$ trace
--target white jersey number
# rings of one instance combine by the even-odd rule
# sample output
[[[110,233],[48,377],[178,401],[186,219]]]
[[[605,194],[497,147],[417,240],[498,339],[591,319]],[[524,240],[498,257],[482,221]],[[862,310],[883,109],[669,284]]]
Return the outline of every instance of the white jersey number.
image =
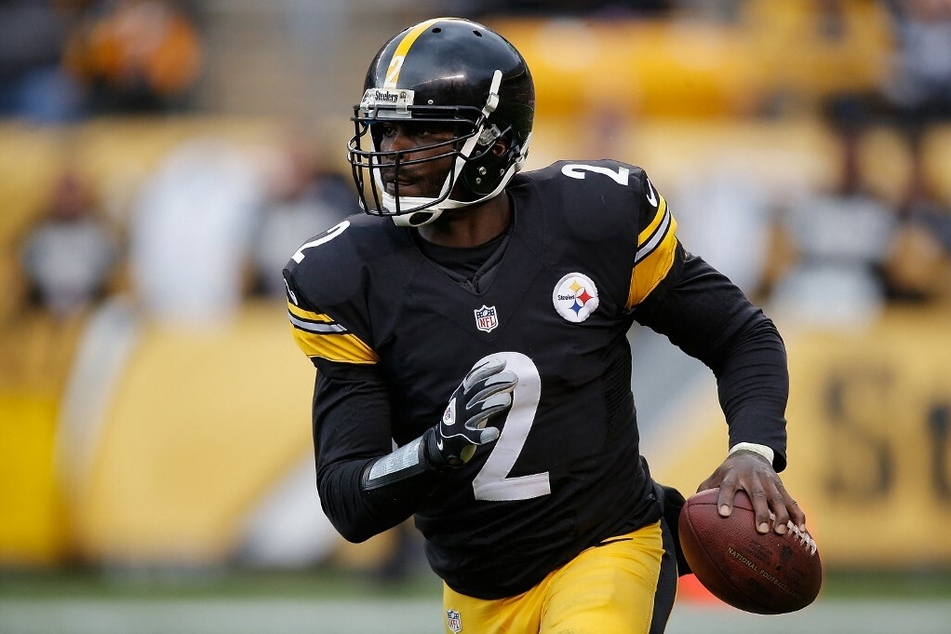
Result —
[[[549,472],[513,477],[508,477],[526,441],[534,421],[541,394],[541,380],[538,370],[530,358],[522,354],[513,352],[503,352],[490,355],[506,361],[506,368],[519,376],[513,395],[513,405],[507,416],[500,436],[494,445],[484,465],[472,482],[475,499],[491,501],[509,501],[529,499],[551,494]]]
[[[304,250],[318,246],[330,241],[338,236],[350,226],[350,222],[345,220],[330,228],[320,237],[304,244],[293,254],[292,259],[299,264],[304,258]]]
[[[585,180],[587,172],[601,174],[611,179],[619,185],[623,186],[627,186],[630,173],[630,169],[626,167],[620,166],[615,170],[602,166],[583,164],[568,164],[563,166],[561,170],[564,175],[574,179]]]

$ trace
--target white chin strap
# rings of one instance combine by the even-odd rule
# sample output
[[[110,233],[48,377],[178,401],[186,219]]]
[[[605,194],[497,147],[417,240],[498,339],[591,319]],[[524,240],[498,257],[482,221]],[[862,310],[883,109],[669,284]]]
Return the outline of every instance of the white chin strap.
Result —
[[[510,166],[500,181],[499,185],[490,193],[475,200],[465,202],[447,198],[426,208],[391,216],[395,224],[402,227],[418,227],[435,221],[444,211],[462,208],[479,204],[493,198],[501,193],[512,177],[522,167],[523,159],[516,164]],[[417,208],[431,203],[438,199],[433,198],[401,196],[399,200],[400,208]],[[383,191],[382,202],[385,209],[395,211],[396,197]]]
[[[391,212],[394,223],[398,226],[411,227],[424,225],[434,221],[446,210],[459,208],[475,203],[464,203],[448,198],[440,199],[445,195],[450,183],[455,182],[465,162],[462,158],[458,158],[454,167],[455,177],[451,174],[447,176],[439,197],[402,196],[398,198],[386,191],[379,174],[373,175],[381,192],[381,201],[383,209]],[[396,215],[398,209],[402,212]]]

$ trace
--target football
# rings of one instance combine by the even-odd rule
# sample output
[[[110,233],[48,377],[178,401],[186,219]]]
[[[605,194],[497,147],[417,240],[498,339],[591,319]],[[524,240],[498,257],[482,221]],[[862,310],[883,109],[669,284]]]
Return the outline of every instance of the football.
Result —
[[[730,517],[720,517],[717,508],[718,489],[708,489],[688,498],[679,515],[679,536],[684,557],[701,584],[722,601],[741,610],[759,614],[780,614],[799,610],[811,604],[819,594],[823,579],[821,562],[814,538],[790,524],[790,529],[783,536],[775,533],[760,534],[756,530],[752,503],[744,491],[738,491],[734,500],[734,508]]]

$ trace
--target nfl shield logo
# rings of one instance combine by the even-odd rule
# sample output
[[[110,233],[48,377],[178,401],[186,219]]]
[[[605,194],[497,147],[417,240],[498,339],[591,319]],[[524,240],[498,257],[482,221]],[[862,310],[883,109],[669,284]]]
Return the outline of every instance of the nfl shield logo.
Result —
[[[478,331],[490,332],[498,326],[498,321],[496,307],[488,307],[484,305],[480,308],[474,310],[475,320]]]
[[[462,631],[461,614],[454,610],[450,609],[446,611],[447,617],[447,625],[451,631],[457,634]]]

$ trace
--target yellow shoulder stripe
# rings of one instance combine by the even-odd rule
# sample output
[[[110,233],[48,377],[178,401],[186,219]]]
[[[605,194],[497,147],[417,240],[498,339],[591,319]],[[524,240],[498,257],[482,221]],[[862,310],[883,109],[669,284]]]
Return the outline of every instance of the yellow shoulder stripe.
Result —
[[[310,358],[323,358],[331,361],[358,364],[373,364],[378,362],[379,358],[372,348],[328,315],[304,310],[288,301],[288,314],[292,329],[292,335],[299,348]]]
[[[669,210],[665,199],[660,195],[657,212],[649,225],[638,235],[637,248],[634,267],[632,271],[626,310],[630,310],[645,299],[667,275],[673,264],[678,241],[676,235],[677,224]]]

